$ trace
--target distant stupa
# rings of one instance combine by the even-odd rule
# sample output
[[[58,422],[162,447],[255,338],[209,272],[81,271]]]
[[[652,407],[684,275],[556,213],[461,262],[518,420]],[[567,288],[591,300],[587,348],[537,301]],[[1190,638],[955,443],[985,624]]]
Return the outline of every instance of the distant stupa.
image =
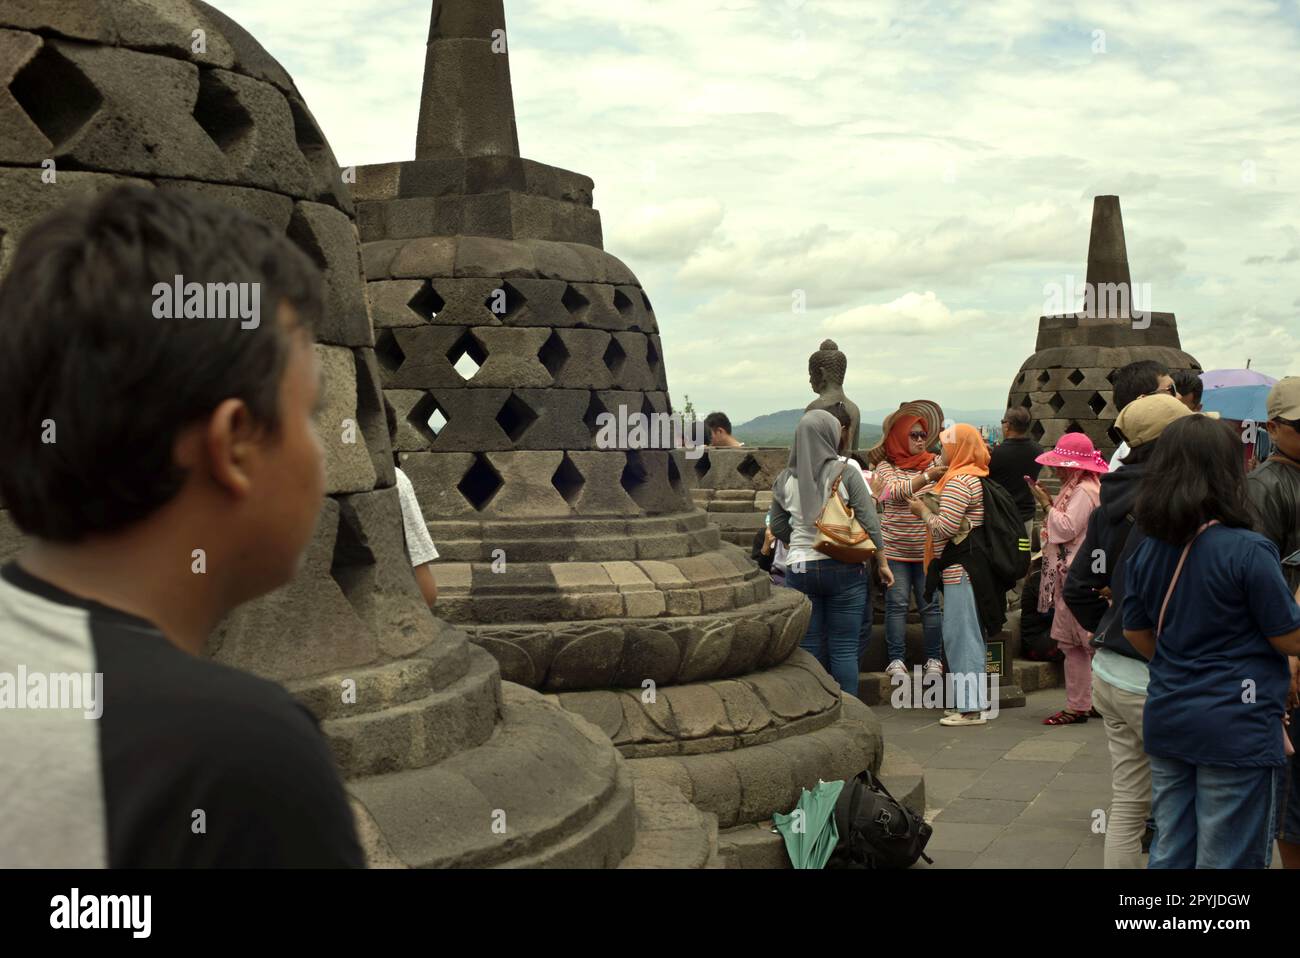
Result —
[[[1107,433],[1117,414],[1113,399],[1115,371],[1131,362],[1146,359],[1160,361],[1172,371],[1202,369],[1196,359],[1182,351],[1174,313],[1151,312],[1147,285],[1131,283],[1119,198],[1113,195],[1095,196],[1084,290],[1063,289],[1061,313],[1041,316],[1035,353],[1025,361],[1010,390],[1008,407],[1023,406],[1033,417],[1032,436],[1044,445],[1053,445],[1066,432],[1083,430],[1106,455],[1116,447]],[[1085,296],[1081,310],[1072,312],[1078,294]]]

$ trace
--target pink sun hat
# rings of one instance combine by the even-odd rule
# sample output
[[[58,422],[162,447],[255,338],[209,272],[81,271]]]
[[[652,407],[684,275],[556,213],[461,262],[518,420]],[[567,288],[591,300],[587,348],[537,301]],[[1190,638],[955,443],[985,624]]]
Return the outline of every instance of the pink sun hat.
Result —
[[[1052,467],[1081,469],[1105,474],[1109,472],[1109,467],[1086,434],[1080,433],[1067,433],[1062,436],[1053,450],[1045,452],[1036,458],[1037,463]]]

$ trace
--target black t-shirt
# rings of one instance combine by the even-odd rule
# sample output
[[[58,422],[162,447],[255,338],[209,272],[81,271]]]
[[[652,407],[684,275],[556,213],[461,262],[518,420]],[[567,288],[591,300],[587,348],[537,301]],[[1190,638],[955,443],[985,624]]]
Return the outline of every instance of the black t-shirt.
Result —
[[[11,682],[8,706],[0,711],[0,867],[365,867],[342,781],[313,715],[277,684],[182,651],[145,620],[69,594],[11,564],[0,570],[0,706],[4,704],[4,676],[24,676],[29,687],[47,675],[45,706]],[[13,691],[27,695],[25,707],[13,702]]]
[[[1007,490],[1016,502],[1022,519],[1027,521],[1035,515],[1035,502],[1027,484],[1022,477],[1026,475],[1037,480],[1042,468],[1035,460],[1044,450],[1029,437],[1006,439],[992,449],[990,465],[990,478]]]

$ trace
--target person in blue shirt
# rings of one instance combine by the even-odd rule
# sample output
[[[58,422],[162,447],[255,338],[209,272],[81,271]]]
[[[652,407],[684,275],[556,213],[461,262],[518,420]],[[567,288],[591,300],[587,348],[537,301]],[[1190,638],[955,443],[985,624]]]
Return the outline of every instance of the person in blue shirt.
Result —
[[[1125,638],[1151,661],[1143,738],[1151,763],[1155,833],[1148,868],[1263,868],[1270,864],[1275,827],[1277,779],[1284,767],[1284,715],[1290,680],[1286,656],[1300,651],[1300,607],[1283,578],[1276,545],[1254,531],[1238,436],[1228,425],[1200,414],[1173,421],[1163,432],[1137,500],[1136,519],[1148,536],[1126,565],[1127,587],[1123,608]]]

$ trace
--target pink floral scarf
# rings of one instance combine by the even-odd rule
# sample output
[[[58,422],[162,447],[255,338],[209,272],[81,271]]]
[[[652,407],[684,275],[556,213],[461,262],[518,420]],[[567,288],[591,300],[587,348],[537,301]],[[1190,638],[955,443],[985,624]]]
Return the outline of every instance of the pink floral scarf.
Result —
[[[1053,609],[1058,595],[1063,589],[1069,569],[1067,554],[1068,543],[1053,543],[1048,540],[1047,525],[1043,527],[1043,553],[1038,605],[1038,612],[1045,613]],[[1080,469],[1071,469],[1051,509],[1064,512],[1071,498],[1083,483],[1090,482],[1099,486],[1100,480],[1096,473]]]

